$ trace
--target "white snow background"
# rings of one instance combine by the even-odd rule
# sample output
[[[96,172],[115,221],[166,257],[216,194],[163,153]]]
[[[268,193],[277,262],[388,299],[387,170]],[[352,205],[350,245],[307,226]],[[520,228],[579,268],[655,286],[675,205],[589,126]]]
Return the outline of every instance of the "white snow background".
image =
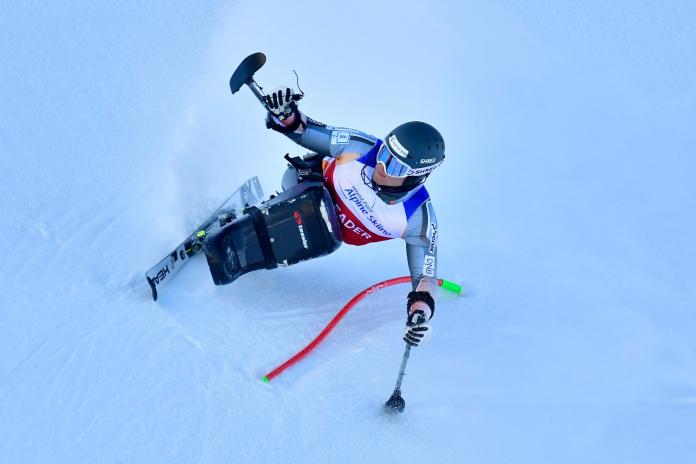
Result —
[[[45,2],[4,0],[0,5],[0,232],[5,244],[0,265],[0,460],[4,463],[656,463],[690,463],[696,455],[696,269],[696,8],[692,1],[548,1],[350,2],[294,1]],[[439,220],[439,275],[464,284],[465,297],[440,294],[430,344],[413,351],[404,382],[405,414],[386,418],[380,408],[391,393],[401,357],[406,286],[371,295],[353,310],[316,352],[268,385],[260,377],[309,342],[353,295],[377,281],[407,273],[403,242],[393,241],[360,248],[345,246],[331,256],[286,269],[255,272],[225,287],[214,287],[204,259],[192,261],[153,303],[142,275],[245,178],[258,174],[267,193],[278,187],[286,153],[303,154],[302,148],[263,127],[264,111],[246,88],[232,97],[227,80],[241,58],[260,50],[269,58],[256,77],[267,88],[294,83],[293,67],[307,96],[300,105],[314,119],[382,135],[398,124],[415,119],[432,122],[446,138],[447,160],[428,182]]]

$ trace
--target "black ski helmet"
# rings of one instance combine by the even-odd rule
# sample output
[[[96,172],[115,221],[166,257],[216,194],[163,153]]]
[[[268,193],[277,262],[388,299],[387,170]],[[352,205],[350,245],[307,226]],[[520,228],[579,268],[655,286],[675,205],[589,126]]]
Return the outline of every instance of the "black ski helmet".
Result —
[[[380,186],[371,181],[372,187],[384,201],[395,201],[407,194],[417,186],[425,182],[430,173],[444,161],[445,155],[445,145],[441,134],[432,126],[422,121],[412,121],[400,125],[388,133],[384,140],[384,146],[378,154],[377,160],[384,163],[387,174],[397,177],[405,177],[404,185],[397,187]]]

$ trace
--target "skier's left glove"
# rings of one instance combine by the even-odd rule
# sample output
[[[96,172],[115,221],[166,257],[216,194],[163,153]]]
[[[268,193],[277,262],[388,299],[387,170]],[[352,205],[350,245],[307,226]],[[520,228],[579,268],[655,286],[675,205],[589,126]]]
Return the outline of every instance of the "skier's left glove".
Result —
[[[277,118],[282,121],[294,114],[298,113],[297,102],[303,97],[299,94],[296,94],[292,88],[282,86],[276,88],[269,94],[263,97],[265,103],[269,111]]]
[[[430,293],[414,291],[409,293],[407,305],[407,321],[403,340],[410,345],[415,347],[428,341],[432,332],[429,322],[434,313],[434,301]]]
[[[266,127],[284,134],[289,134],[298,131],[302,131],[306,126],[306,118],[300,112],[297,106],[297,102],[302,98],[303,94],[296,94],[290,87],[278,87],[269,94],[263,97],[264,102],[268,111],[266,119]]]

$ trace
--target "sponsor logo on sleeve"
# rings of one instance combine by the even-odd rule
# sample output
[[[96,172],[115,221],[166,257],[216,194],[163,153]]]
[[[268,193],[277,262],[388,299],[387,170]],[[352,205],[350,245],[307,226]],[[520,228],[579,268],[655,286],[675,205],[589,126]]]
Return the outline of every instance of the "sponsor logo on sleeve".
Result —
[[[334,145],[341,144],[345,144],[349,143],[350,139],[350,133],[347,131],[340,131],[336,130],[331,132],[331,144]]]
[[[326,127],[326,125],[324,123],[320,122],[308,117],[307,120],[308,124],[316,125],[317,126],[322,127]]]
[[[426,255],[424,259],[423,268],[422,272],[424,276],[435,277],[435,266],[436,260],[435,256]]]
[[[437,241],[437,236],[438,232],[437,229],[437,225],[433,223],[430,224],[431,234],[431,238],[429,246],[429,253],[434,254]]]

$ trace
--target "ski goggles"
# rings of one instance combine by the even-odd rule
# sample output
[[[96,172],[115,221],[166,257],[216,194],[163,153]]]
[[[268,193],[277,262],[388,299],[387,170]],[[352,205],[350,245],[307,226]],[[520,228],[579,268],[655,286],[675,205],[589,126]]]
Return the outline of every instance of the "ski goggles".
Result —
[[[439,162],[427,167],[417,168],[412,168],[402,161],[395,155],[391,153],[386,144],[383,144],[379,150],[376,157],[376,162],[382,164],[385,169],[386,174],[391,177],[402,178],[410,176],[419,176],[429,174],[440,165],[444,161],[444,157]]]

